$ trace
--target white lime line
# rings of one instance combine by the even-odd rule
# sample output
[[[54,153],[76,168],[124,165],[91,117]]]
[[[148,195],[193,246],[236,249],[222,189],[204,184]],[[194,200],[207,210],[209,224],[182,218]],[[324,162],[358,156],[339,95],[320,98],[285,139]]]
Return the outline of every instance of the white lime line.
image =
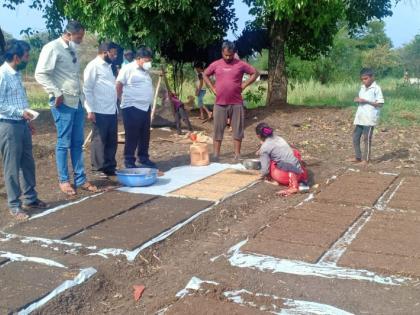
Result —
[[[399,182],[394,189],[393,185],[387,189],[383,195],[379,198],[377,202],[374,206],[375,209],[382,211],[386,209],[389,203],[394,196],[396,192],[400,189],[401,185],[404,183],[405,179],[404,178],[399,181]],[[388,197],[385,201],[385,199],[388,194],[390,195]]]
[[[254,293],[245,289],[238,289],[240,290],[228,291],[224,291],[223,294],[228,300],[236,304],[247,306],[274,314],[283,315],[351,315],[353,314],[333,306],[326,304],[308,301],[282,298],[275,295],[260,293]],[[201,288],[202,284],[212,284],[216,286],[220,284],[214,281],[202,280],[194,275],[188,283],[185,288],[180,291],[176,294],[177,299],[181,299],[203,289]],[[254,297],[264,297],[272,300],[266,305],[262,304],[251,298]],[[162,315],[174,305],[172,304],[159,311],[158,314]],[[284,305],[285,307],[280,308],[280,305]],[[281,303],[276,303],[277,301]]]
[[[52,291],[46,296],[38,301],[31,304],[26,308],[19,311],[17,315],[27,315],[44,305],[49,301],[63,292],[68,289],[81,284],[87,280],[94,275],[98,271],[94,268],[90,267],[89,268],[81,269],[78,275],[74,279],[65,281],[59,286]]]
[[[383,276],[367,270],[346,268],[337,266],[333,263],[319,263],[313,264],[301,261],[284,259],[263,255],[242,253],[239,249],[249,241],[245,240],[232,247],[228,253],[230,265],[242,268],[249,268],[259,270],[264,272],[283,273],[304,276],[312,276],[324,278],[349,280],[358,280],[372,282],[385,285],[400,285],[414,282],[412,278],[395,276]]]
[[[352,224],[348,229],[345,234],[334,243],[329,250],[325,252],[323,256],[319,259],[319,263],[322,264],[328,263],[329,264],[336,264],[342,256],[347,249],[347,248],[357,236],[366,224],[372,217],[373,211],[369,209],[364,212],[357,221]]]
[[[40,264],[47,265],[53,267],[63,268],[67,268],[67,267],[55,261],[48,259],[37,257],[24,256],[20,254],[12,253],[10,252],[0,251],[0,257],[7,258],[14,262],[18,261],[19,262],[32,262]]]

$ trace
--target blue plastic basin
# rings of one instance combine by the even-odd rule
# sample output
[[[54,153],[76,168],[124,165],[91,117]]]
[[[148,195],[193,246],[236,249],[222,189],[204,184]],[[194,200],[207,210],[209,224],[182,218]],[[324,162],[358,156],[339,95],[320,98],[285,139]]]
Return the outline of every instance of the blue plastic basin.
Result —
[[[118,181],[124,186],[135,187],[140,187],[153,185],[157,180],[157,169],[151,168],[129,168],[116,171]]]

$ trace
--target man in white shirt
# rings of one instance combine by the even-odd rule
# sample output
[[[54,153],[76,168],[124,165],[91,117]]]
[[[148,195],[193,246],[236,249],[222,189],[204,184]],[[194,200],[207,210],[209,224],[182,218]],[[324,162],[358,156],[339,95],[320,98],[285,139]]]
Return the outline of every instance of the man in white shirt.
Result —
[[[118,54],[118,45],[112,42],[104,42],[99,45],[98,52],[98,56],[88,64],[84,71],[84,83],[83,90],[85,97],[85,107],[87,111],[87,119],[93,123],[92,134],[91,155],[92,171],[100,172],[108,176],[114,176],[117,163],[115,158],[118,142],[117,96],[115,88],[115,78],[111,67]]]
[[[84,122],[85,116],[82,104],[83,100],[82,90],[80,82],[80,64],[77,49],[84,36],[84,28],[78,21],[69,21],[62,36],[59,38],[48,43],[42,48],[35,72],[35,78],[44,88],[49,95],[49,103],[56,127],[57,131],[56,158],[56,162],[59,179],[59,184],[61,191],[70,196],[74,195],[77,193],[70,183],[70,179],[68,167],[68,153],[70,150],[70,155],[73,168],[74,178],[74,187],[97,193],[98,189],[88,181],[85,172],[82,146],[84,141]]]
[[[152,65],[152,51],[146,47],[142,47],[137,51],[135,60],[131,63],[124,66],[119,73],[116,86],[118,99],[121,99],[121,104],[122,114],[125,131],[124,163],[126,168],[136,168],[136,159],[135,154],[137,148],[137,158],[141,166],[156,168],[156,164],[150,161],[148,152],[150,139],[151,103],[153,102],[154,92],[152,81],[149,71]]]
[[[384,98],[380,86],[375,81],[373,70],[368,68],[361,69],[360,78],[363,84],[362,85],[359,94],[354,100],[359,105],[355,117],[354,122],[355,128],[353,134],[353,144],[355,152],[355,158],[349,160],[352,161],[350,162],[368,164],[371,157],[371,153],[372,139],[374,127],[378,122],[380,110],[384,103]],[[361,135],[364,135],[364,147],[363,156],[360,146]]]

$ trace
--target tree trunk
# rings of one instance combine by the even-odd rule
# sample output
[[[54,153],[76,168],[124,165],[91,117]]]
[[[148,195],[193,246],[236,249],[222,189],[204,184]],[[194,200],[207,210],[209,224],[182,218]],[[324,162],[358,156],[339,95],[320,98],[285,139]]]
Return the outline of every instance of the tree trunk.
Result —
[[[266,106],[281,106],[287,104],[287,89],[288,81],[286,72],[285,51],[285,47],[288,25],[288,21],[275,21],[273,18],[269,30],[269,39],[270,43],[269,54],[269,71],[268,88]]]

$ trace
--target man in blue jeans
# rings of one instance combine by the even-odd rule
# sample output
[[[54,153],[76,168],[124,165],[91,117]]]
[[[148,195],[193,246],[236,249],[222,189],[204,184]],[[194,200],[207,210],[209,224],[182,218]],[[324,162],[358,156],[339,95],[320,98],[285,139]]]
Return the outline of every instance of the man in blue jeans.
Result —
[[[67,25],[64,33],[61,37],[46,44],[41,51],[35,73],[36,80],[42,85],[49,95],[51,110],[57,130],[56,159],[57,169],[59,177],[59,184],[61,191],[70,196],[76,194],[75,188],[79,188],[93,192],[97,192],[98,188],[88,182],[85,174],[83,154],[82,146],[84,141],[84,122],[85,116],[82,104],[82,90],[80,84],[80,65],[77,50],[84,37],[84,29],[80,23],[76,21],[70,21]],[[68,168],[68,152],[69,150],[74,174],[74,189],[70,183],[70,178]]]
[[[150,124],[151,122],[151,111],[150,106],[153,101],[154,91],[151,77],[149,71],[152,66],[152,51],[146,47],[142,47],[137,51],[135,61],[124,66],[119,73],[116,82],[117,96],[121,101],[121,105],[125,134],[124,163],[126,168],[136,168],[136,161],[135,152],[137,148],[137,156],[140,166],[156,168],[156,164],[149,159]]]

